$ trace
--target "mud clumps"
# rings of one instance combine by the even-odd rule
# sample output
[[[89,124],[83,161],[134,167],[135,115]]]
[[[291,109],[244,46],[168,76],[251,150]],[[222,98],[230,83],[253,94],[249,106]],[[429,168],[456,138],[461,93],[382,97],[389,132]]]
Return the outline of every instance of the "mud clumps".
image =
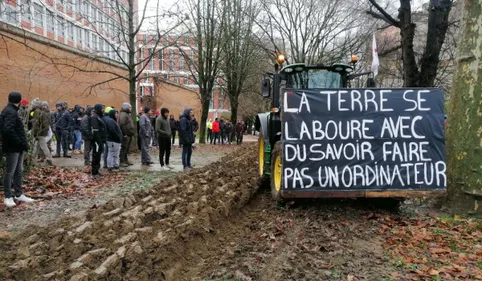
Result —
[[[70,280],[74,281],[97,280],[176,280],[176,276],[190,250],[188,240],[193,239],[201,239],[245,204],[257,190],[257,155],[254,145],[244,145],[219,161],[200,169],[196,169],[160,183],[150,190],[138,192],[123,198],[112,200],[99,208],[90,210],[80,217],[68,218],[45,228],[33,227],[14,238],[1,238],[0,276],[5,280]]]

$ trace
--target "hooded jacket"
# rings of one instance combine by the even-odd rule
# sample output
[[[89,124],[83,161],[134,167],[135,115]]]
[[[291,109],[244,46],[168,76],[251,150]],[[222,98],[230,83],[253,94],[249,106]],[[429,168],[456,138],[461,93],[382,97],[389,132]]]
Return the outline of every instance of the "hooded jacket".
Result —
[[[181,117],[179,124],[179,140],[180,144],[185,145],[189,145],[194,143],[194,137],[190,113],[193,110],[189,108],[185,109]]]
[[[140,118],[139,123],[139,133],[140,135],[146,137],[151,137],[152,125],[152,123],[149,116],[145,113],[144,112]]]
[[[126,111],[125,109],[121,109],[119,116],[119,125],[121,129],[123,135],[126,135],[131,137],[135,135],[135,129],[133,121],[131,117],[131,114]]]
[[[238,133],[242,133],[244,131],[244,127],[242,123],[240,122],[238,122],[235,126],[235,132]]]
[[[90,117],[92,132],[93,140],[98,143],[102,143],[106,141],[106,131],[105,124],[103,120],[103,114],[102,110],[103,106],[102,104],[97,104],[94,106],[94,110],[92,116]]]
[[[120,143],[122,142],[123,135],[122,134],[120,127],[117,122],[115,115],[117,111],[113,109],[108,113],[108,115],[105,120],[106,120],[106,124],[107,141],[111,142]]]
[[[220,133],[220,125],[218,120],[215,120],[212,124],[212,132],[215,133]]]
[[[62,105],[62,110],[58,112],[55,118],[55,130],[59,131],[70,130],[71,122],[71,116],[70,112],[66,109],[64,104],[60,104]]]
[[[74,110],[71,116],[71,126],[74,131],[76,130],[80,130],[81,128],[82,115],[80,111],[81,111],[82,107],[78,105],[75,105]]]
[[[164,116],[168,111],[168,109],[164,108],[161,109],[161,113],[157,118],[155,124],[155,131],[158,138],[170,139],[172,133],[170,124],[170,120],[166,117]]]
[[[32,127],[32,133],[35,138],[41,137],[45,137],[48,135],[49,129],[51,125],[51,120],[49,112],[42,108],[37,108],[34,112],[33,116]]]
[[[88,106],[86,111],[81,121],[80,130],[82,134],[82,138],[85,140],[92,140],[91,120],[90,119],[94,108],[89,106]]]
[[[16,153],[26,151],[28,151],[29,148],[24,127],[24,126],[20,117],[18,114],[19,107],[10,102],[3,110],[1,115],[3,120],[2,121],[2,151],[5,153]]]

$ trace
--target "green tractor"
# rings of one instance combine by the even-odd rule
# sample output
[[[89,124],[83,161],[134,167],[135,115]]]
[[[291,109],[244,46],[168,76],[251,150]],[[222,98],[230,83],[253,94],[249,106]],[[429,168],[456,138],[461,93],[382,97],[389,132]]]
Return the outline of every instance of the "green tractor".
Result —
[[[359,103],[360,113],[344,113],[340,107],[338,112],[328,105],[329,113],[319,108],[326,107],[327,99],[333,103],[336,96],[341,96],[351,91],[351,82],[356,77],[372,74],[366,73],[353,74],[355,61],[350,64],[316,65],[311,66],[300,63],[283,66],[284,57],[277,59],[274,73],[267,73],[262,80],[262,91],[264,99],[272,97],[272,108],[270,112],[257,114],[255,128],[259,132],[258,149],[259,175],[263,182],[270,185],[273,198],[278,201],[295,198],[341,198],[364,197],[386,197],[393,198],[422,197],[445,192],[444,170],[445,148],[438,122],[432,121],[442,119],[441,125],[443,131],[443,95],[432,95],[431,104],[436,104],[435,109],[429,112],[423,111],[424,93],[418,94],[408,89],[403,95],[404,100],[393,102],[395,109],[387,113],[403,115],[404,111],[396,106],[403,105],[410,110],[410,104],[418,101],[422,110],[413,110],[410,116],[389,116],[382,112],[375,122],[391,118],[389,124],[401,119],[401,126],[395,125],[383,132],[379,131],[385,124],[365,128],[365,132],[380,134],[397,133],[398,128],[408,128],[404,122],[413,124],[411,128],[416,137],[420,135],[419,130],[423,127],[436,127],[428,133],[434,132],[440,153],[434,156],[425,142],[418,144],[422,161],[432,155],[432,162],[439,158],[439,162],[406,163],[417,159],[400,159],[401,165],[395,157],[390,158],[386,155],[394,154],[389,145],[376,144],[370,145],[374,152],[366,151],[372,159],[361,161],[352,161],[354,169],[344,169],[349,165],[339,159],[327,159],[330,152],[313,149],[342,143],[339,137],[334,137],[329,141],[318,136],[317,141],[314,132],[310,137],[311,124],[321,124],[326,127],[331,124],[352,124],[364,115],[374,115],[369,103],[375,99],[365,94],[382,95],[380,99],[383,107],[384,96],[389,90],[380,91],[375,86],[374,78],[368,78],[367,88],[353,90],[355,94],[365,95],[365,100],[352,98],[352,111],[355,112]],[[409,141],[396,137],[388,138],[383,135],[383,139],[401,147],[409,147]],[[362,140],[353,138],[346,141],[349,147],[359,147],[359,143],[366,143]],[[311,92],[310,112],[301,113],[303,107],[309,103],[304,92]],[[431,167],[433,171],[432,183],[426,175],[428,183],[419,181],[421,173],[429,176]],[[300,96],[294,110],[287,105],[296,95]],[[421,125],[417,114],[433,123],[426,126]],[[402,94],[391,94],[391,99],[401,99]],[[365,176],[357,173],[357,169],[364,169]],[[413,148],[419,139],[411,141]],[[336,102],[340,105],[342,101],[351,99],[340,99]],[[441,117],[438,106],[442,102]],[[408,182],[401,173],[407,173]],[[293,128],[301,132],[289,132]],[[352,183],[343,185],[339,181]],[[296,167],[288,169],[289,164]],[[303,154],[303,148],[309,152]],[[357,180],[364,184],[356,184]],[[322,133],[329,135],[328,131]]]

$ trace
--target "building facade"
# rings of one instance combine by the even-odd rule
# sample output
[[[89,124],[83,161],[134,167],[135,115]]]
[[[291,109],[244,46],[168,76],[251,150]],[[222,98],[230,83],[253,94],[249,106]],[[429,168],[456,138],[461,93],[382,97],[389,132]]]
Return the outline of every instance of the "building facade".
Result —
[[[98,103],[120,106],[123,102],[128,101],[129,83],[121,77],[127,77],[128,71],[124,64],[120,63],[127,55],[126,49],[119,35],[123,30],[128,16],[126,12],[127,0],[96,0],[92,1],[72,0],[5,0],[0,2],[0,80],[2,87],[0,104],[5,104],[9,91],[18,91],[29,100],[36,98],[48,101],[54,108],[57,101],[65,101],[72,105],[91,105]]]
[[[197,57],[194,38],[188,35],[177,35],[171,34],[163,37],[158,40],[154,35],[144,33],[139,35],[137,39],[137,43],[140,50],[138,60],[146,63],[140,63],[137,71],[142,72],[141,79],[138,84],[138,95],[143,101],[147,97],[152,97],[158,93],[165,95],[176,95],[175,91],[171,93],[164,91],[157,90],[156,87],[162,87],[162,82],[168,82],[169,85],[177,85],[181,88],[190,89],[197,93],[199,98],[199,88],[193,75],[195,67],[193,64],[197,59]],[[212,119],[218,117],[230,115],[229,105],[229,101],[222,93],[222,78],[219,77],[215,88],[211,94],[211,100],[208,118]],[[151,60],[147,61],[145,60],[152,56]]]
[[[96,0],[92,1],[78,0],[4,0],[0,5],[0,21],[10,24],[28,32],[48,38],[58,43],[73,47],[79,50],[91,53],[120,62],[122,59],[127,60],[128,55],[125,41],[119,34],[125,33],[128,18],[127,7],[127,0]]]

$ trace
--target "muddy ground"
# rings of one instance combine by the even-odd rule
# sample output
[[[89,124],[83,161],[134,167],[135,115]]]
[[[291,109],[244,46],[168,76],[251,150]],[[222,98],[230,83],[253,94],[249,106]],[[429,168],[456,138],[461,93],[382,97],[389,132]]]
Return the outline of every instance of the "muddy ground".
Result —
[[[110,180],[101,179],[99,183],[92,180],[84,188],[80,187],[65,196],[56,196],[47,200],[43,199],[43,195],[39,196],[26,190],[26,194],[35,198],[39,201],[32,205],[23,204],[11,211],[6,210],[0,205],[0,232],[18,233],[30,225],[44,226],[57,221],[64,216],[73,215],[83,215],[78,213],[103,204],[112,199],[122,197],[132,193],[150,188],[168,178],[175,176],[178,172],[182,172],[181,149],[176,147],[172,149],[171,162],[175,169],[171,172],[161,170],[156,156],[158,152],[153,149],[151,155],[156,164],[148,168],[140,166],[140,158],[138,154],[131,155],[130,160],[136,164],[128,169],[123,169],[117,180]],[[234,146],[213,147],[201,146],[193,153],[193,166],[200,168],[212,163],[234,150]],[[72,159],[59,158],[54,160],[59,167],[66,167],[63,172],[71,171],[85,173],[81,176],[84,180],[89,174],[89,169],[83,166],[83,155],[74,155]],[[3,193],[0,193],[0,201],[3,202]],[[48,178],[48,171],[42,170]],[[108,175],[108,171],[102,170],[104,174]],[[30,185],[26,177],[26,185]],[[52,172],[59,172],[54,168]]]
[[[255,144],[244,146],[217,162],[195,170],[162,180],[162,184],[158,184],[127,196],[115,198],[77,215],[43,227],[31,227],[17,235],[0,235],[0,276],[5,280],[200,280],[207,281],[290,280],[482,280],[480,273],[482,256],[482,223],[458,219],[449,220],[427,217],[428,209],[406,207],[396,210],[365,200],[304,200],[278,205],[273,202],[267,189],[260,189],[257,177],[257,156]],[[452,242],[471,238],[469,245],[451,248]],[[442,258],[451,258],[445,262]]]

